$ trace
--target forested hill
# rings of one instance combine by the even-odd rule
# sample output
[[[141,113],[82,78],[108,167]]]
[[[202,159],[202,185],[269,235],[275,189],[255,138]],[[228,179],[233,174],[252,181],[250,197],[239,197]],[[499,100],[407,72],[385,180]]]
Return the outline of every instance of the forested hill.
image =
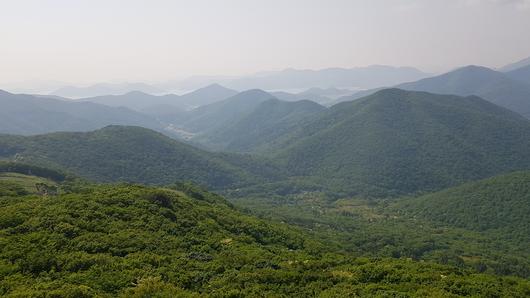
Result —
[[[293,175],[311,177],[339,191],[346,191],[350,194],[373,196],[397,196],[402,194],[436,190],[514,170],[530,169],[530,121],[513,112],[495,105],[475,96],[465,97],[442,95],[396,89],[385,89],[365,98],[336,105],[326,111],[320,116],[284,137],[284,141],[273,154],[278,160],[283,161]]]
[[[141,127],[109,126],[102,129],[87,133],[67,132],[25,137],[4,135],[0,137],[0,156],[9,159],[46,165],[66,170],[96,181],[127,181],[157,184],[172,183],[176,181],[191,181],[215,189],[241,186],[280,179],[284,172],[269,163],[246,155],[216,154],[204,151],[171,139],[159,133]]]
[[[505,235],[505,237],[513,239],[522,238],[521,243],[530,243],[530,196],[530,171],[512,173],[469,183],[442,191],[406,200],[400,200],[395,204],[394,209],[414,216],[454,227],[458,227],[482,232],[489,231],[494,231]]]
[[[313,296],[331,297],[426,296],[526,297],[530,290],[530,284],[524,279],[483,274],[451,266],[401,259],[380,258],[376,259],[358,258],[345,253],[337,253],[332,245],[326,245],[287,225],[265,221],[243,214],[232,207],[222,198],[187,184],[161,188],[125,184],[117,185],[95,185],[72,181],[57,184],[57,194],[33,194],[4,192],[11,182],[9,177],[0,184],[0,294],[5,297],[242,297],[268,296],[272,297]],[[37,181],[38,177],[19,176],[19,180]]]

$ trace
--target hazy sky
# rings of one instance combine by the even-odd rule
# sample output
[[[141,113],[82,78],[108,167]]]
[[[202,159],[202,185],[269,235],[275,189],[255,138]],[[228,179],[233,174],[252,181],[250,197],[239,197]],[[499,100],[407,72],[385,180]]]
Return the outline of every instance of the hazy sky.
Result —
[[[193,0],[187,1],[141,0],[0,0],[0,84],[37,79],[57,80],[81,84],[111,80],[148,81],[160,81],[191,75],[234,75],[292,67],[299,68],[351,67],[378,64],[401,66],[414,66],[427,71],[443,71],[460,65],[477,64],[495,67],[530,56],[530,0],[260,0]]]

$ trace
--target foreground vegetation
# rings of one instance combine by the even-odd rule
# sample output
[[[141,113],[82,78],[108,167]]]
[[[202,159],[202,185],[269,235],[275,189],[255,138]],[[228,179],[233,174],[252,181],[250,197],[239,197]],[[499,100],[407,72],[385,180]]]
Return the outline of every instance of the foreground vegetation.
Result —
[[[284,224],[267,221],[243,214],[222,198],[187,184],[180,184],[165,188],[159,188],[128,184],[112,185],[94,185],[68,179],[59,184],[58,194],[21,193],[3,192],[0,198],[0,295],[10,297],[90,297],[94,296],[155,297],[201,296],[234,297],[257,296],[320,296],[324,297],[365,296],[385,296],[450,297],[454,296],[523,297],[530,295],[530,283],[526,280],[514,277],[500,277],[458,267],[417,261],[406,258],[366,258],[343,252],[331,243],[323,243],[304,232]],[[1,186],[4,190],[10,182],[7,178]],[[25,177],[19,173],[15,184]],[[26,176],[29,180],[38,178]]]

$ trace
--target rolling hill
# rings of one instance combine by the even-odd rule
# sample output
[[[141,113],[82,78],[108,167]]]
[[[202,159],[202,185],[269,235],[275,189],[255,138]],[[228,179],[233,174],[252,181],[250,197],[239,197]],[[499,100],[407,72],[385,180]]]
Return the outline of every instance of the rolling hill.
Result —
[[[465,182],[519,169],[530,169],[530,121],[510,111],[492,104],[476,96],[464,97],[408,91],[397,89],[385,89],[367,97],[351,102],[345,102],[332,107],[314,119],[279,140],[276,150],[271,150],[270,154],[284,163],[293,175],[306,177],[320,181],[337,191],[345,191],[349,194],[368,196],[396,196],[409,193],[437,190]]]
[[[282,171],[266,162],[247,156],[234,157],[229,154],[213,154],[176,141],[154,131],[139,127],[111,126],[91,132],[79,133],[70,132],[41,135],[29,137],[13,136],[0,136],[0,157],[50,166],[66,170],[96,181],[126,181],[156,184],[165,184],[177,181],[192,181],[216,189],[221,189],[274,180],[282,177]]]
[[[135,125],[157,130],[162,130],[162,127],[156,119],[138,112],[133,111],[126,108],[118,108],[86,102],[73,102],[27,95],[21,95],[13,94],[0,90],[0,133],[19,134],[26,135],[47,133],[57,131],[87,131],[97,129],[111,124],[126,125]]]

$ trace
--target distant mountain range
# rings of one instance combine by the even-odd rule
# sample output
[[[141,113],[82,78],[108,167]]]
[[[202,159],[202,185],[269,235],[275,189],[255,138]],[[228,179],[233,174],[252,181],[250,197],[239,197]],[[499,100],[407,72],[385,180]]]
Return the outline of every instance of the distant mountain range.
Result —
[[[298,93],[292,93],[281,91],[269,92],[277,98],[281,100],[287,101],[291,101],[308,100],[313,101],[322,105],[328,106],[333,104],[337,98],[353,94],[356,92],[348,89],[340,89],[331,87],[329,88],[320,88],[314,87]]]
[[[117,95],[109,95],[77,99],[77,101],[90,102],[107,105],[109,106],[126,107],[139,111],[147,109],[153,111],[154,107],[162,105],[166,106],[169,105],[183,110],[187,110],[216,102],[237,94],[237,91],[225,88],[217,84],[213,84],[180,96],[173,94],[162,95],[158,96],[139,91],[132,91],[125,94]]]
[[[137,125],[161,131],[164,128],[153,117],[122,107],[111,107],[104,105],[88,102],[74,102],[51,98],[33,96],[29,95],[19,95],[13,94],[0,90],[0,133],[19,134],[24,135],[39,134],[57,131],[87,131],[97,129],[111,124],[126,125]]]
[[[372,88],[382,86],[390,86],[405,82],[421,79],[430,75],[414,68],[408,67],[398,67],[374,65],[373,66],[350,68],[332,68],[317,70],[309,70],[287,69],[280,71],[270,71],[242,77],[194,77],[183,80],[170,82],[159,85],[167,90],[191,90],[207,84],[215,83],[219,83],[229,88],[239,90],[245,90],[257,88],[265,90],[303,90],[315,87],[324,88],[334,87],[341,88],[352,88],[361,89]]]
[[[70,86],[62,87],[49,94],[70,98],[74,98],[91,97],[109,95],[118,95],[127,93],[133,91],[138,91],[151,94],[157,94],[168,93],[154,86],[143,83],[121,83],[117,84],[107,83],[100,83],[84,87]]]
[[[87,86],[64,86],[48,94],[57,96],[76,99],[112,95],[122,95],[134,91],[138,91],[152,95],[159,95],[171,93],[181,94],[183,90],[193,90],[214,84],[220,84],[230,89],[241,91],[252,89],[260,89],[272,91],[287,91],[298,90],[297,92],[312,88],[326,89],[330,91],[335,88],[351,89],[355,90],[373,88],[381,86],[390,86],[405,82],[421,79],[430,75],[412,67],[397,67],[378,65],[350,68],[331,68],[316,70],[287,69],[280,71],[269,71],[243,76],[196,76],[185,79],[153,84],[139,83],[100,83]],[[332,94],[319,94],[325,97]],[[311,95],[315,94],[314,90],[310,90]],[[205,104],[200,102],[194,103],[200,105]]]

